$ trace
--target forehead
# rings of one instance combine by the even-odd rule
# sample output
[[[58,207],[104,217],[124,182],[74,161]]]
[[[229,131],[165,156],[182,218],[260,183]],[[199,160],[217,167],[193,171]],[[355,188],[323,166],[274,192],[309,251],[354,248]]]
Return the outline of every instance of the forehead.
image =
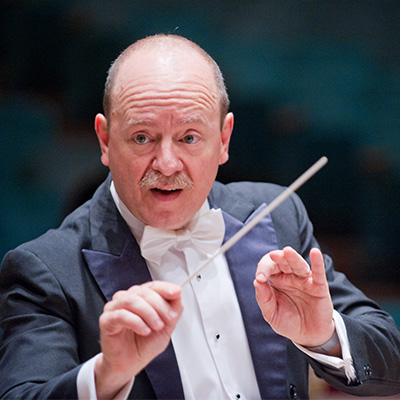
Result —
[[[124,78],[140,78],[143,74],[148,75],[152,73],[155,75],[168,75],[172,77],[177,74],[198,74],[209,80],[215,84],[212,66],[200,52],[186,45],[182,45],[178,41],[174,47],[170,42],[168,46],[161,45],[150,47],[138,48],[129,53],[120,66],[117,76],[117,81],[123,82]]]
[[[173,100],[192,101],[204,106],[214,108],[218,105],[218,98],[217,87],[213,69],[204,57],[192,49],[173,49],[140,49],[135,51],[127,57],[119,68],[115,81],[112,94],[113,99],[112,103],[118,107],[123,107],[127,103],[131,104],[152,99],[158,103],[165,104]]]

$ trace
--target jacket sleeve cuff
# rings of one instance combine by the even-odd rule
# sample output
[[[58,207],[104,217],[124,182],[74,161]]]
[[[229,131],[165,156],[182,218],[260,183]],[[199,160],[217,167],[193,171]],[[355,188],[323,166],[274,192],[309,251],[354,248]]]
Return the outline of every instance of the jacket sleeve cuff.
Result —
[[[349,383],[356,380],[356,373],[353,364],[353,362],[350,351],[350,346],[345,325],[342,316],[335,310],[333,310],[333,317],[337,336],[341,346],[342,352],[342,357],[336,357],[313,351],[309,348],[294,343],[298,348],[310,357],[322,363],[343,371]],[[330,343],[326,343],[325,346],[319,346],[324,349]]]
[[[96,360],[103,354],[99,352],[99,354],[85,362],[82,366],[78,374],[77,378],[77,382],[78,400],[97,400],[94,369]],[[132,388],[135,378],[132,378],[131,382],[125,385],[117,394],[112,400],[126,400]]]

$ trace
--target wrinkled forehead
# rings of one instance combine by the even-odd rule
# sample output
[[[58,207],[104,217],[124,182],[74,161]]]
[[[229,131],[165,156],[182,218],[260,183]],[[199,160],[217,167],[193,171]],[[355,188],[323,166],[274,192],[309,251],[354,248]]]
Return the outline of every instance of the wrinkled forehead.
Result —
[[[196,97],[196,91],[207,94],[214,105],[218,108],[218,94],[216,80],[211,66],[202,56],[192,49],[164,49],[141,49],[137,50],[128,56],[121,65],[118,72],[112,92],[112,104],[118,105],[121,99],[128,93],[132,95],[139,95],[147,92],[160,93],[161,96],[165,94],[182,91],[189,91]]]

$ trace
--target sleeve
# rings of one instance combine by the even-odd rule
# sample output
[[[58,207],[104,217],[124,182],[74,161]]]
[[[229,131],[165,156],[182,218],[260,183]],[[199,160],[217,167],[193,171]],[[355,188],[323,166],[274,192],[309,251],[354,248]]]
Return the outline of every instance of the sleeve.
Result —
[[[97,400],[94,371],[96,359],[102,354],[98,354],[98,355],[84,363],[78,374],[77,383],[78,396],[79,400]],[[130,383],[124,386],[119,392],[112,400],[126,400],[128,397],[133,385],[135,379],[133,378]]]
[[[3,333],[0,344],[0,379],[0,398],[30,398],[73,399],[77,398],[76,379],[81,366],[79,360],[77,340],[73,322],[73,313],[58,281],[41,260],[31,252],[20,249],[8,253],[3,262],[0,275],[0,322]]]
[[[336,374],[339,376],[346,376],[348,384],[350,384],[356,380],[356,376],[351,355],[350,346],[345,325],[342,318],[338,312],[334,309],[333,316],[337,337],[340,343],[342,350],[342,357],[336,357],[321,353],[312,351],[308,348],[307,348],[295,343],[293,344],[310,357],[328,366],[332,367],[332,373]]]
[[[335,271],[332,261],[329,256],[324,255],[327,277],[334,308],[341,315],[347,332],[356,379],[349,384],[346,378],[332,373],[333,371],[309,356],[308,360],[316,374],[326,380],[330,385],[343,392],[358,396],[387,396],[400,393],[400,332],[392,317],[378,306],[374,301],[370,299],[360,290],[353,285],[342,273]],[[303,204],[296,194],[292,198],[295,209],[295,214],[299,231],[295,233],[286,231],[286,235],[296,243],[295,235],[300,237],[300,242],[296,244],[296,249],[308,262],[310,249],[319,246],[313,234],[313,228]]]

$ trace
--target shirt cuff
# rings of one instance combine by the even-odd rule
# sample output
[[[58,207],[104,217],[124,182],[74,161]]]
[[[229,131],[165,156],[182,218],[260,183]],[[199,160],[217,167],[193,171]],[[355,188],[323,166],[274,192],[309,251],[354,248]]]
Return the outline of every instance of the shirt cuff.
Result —
[[[97,397],[95,383],[95,376],[94,372],[96,360],[103,354],[99,352],[99,354],[85,362],[82,366],[78,374],[77,378],[77,382],[78,400],[97,400]],[[125,385],[117,394],[112,400],[126,400],[132,388],[135,378],[132,378],[131,382]]]
[[[335,310],[333,310],[333,318],[337,335],[338,336],[342,351],[342,358],[319,353],[312,351],[309,349],[293,342],[298,348],[310,357],[320,362],[328,365],[335,368],[344,370],[344,372],[349,383],[352,381],[356,380],[356,373],[353,364],[353,362],[350,351],[350,344],[348,339],[346,327],[344,323],[343,319],[339,313]]]

